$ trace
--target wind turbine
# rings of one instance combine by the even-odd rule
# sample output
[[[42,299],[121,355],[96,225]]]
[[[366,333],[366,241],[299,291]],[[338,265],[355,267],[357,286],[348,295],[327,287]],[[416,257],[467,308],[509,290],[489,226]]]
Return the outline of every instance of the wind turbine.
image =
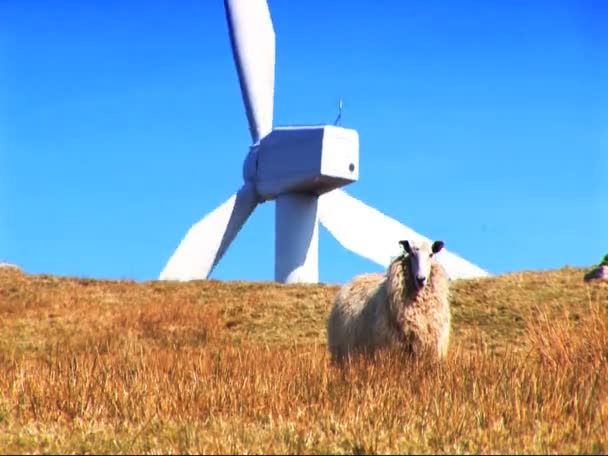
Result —
[[[161,273],[159,279],[184,281],[207,278],[258,204],[275,199],[275,281],[285,283],[318,282],[318,235],[320,221],[342,246],[385,267],[398,252],[398,241],[402,239],[428,239],[351,196],[339,188],[358,180],[359,138],[355,130],[333,125],[273,127],[275,59],[275,34],[266,0],[224,0],[231,45],[252,139],[252,143],[243,165],[243,184],[238,192],[190,228]],[[486,276],[490,274],[477,266],[444,249],[438,258],[451,279]]]

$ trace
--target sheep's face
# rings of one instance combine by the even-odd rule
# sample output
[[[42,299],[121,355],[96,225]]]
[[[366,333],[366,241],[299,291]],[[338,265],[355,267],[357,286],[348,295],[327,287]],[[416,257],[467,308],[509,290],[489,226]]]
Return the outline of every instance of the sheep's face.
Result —
[[[444,245],[444,241],[436,241],[431,245],[427,242],[422,242],[418,243],[406,240],[404,240],[399,242],[400,244],[408,255],[406,260],[409,260],[411,276],[412,280],[417,290],[421,290],[426,284],[431,272],[432,257],[442,249]]]

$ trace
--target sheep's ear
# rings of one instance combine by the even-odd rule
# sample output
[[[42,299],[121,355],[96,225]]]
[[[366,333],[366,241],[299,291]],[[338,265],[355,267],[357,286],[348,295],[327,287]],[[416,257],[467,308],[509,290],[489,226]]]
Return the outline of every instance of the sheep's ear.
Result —
[[[398,242],[408,254],[411,254],[412,250],[408,240],[402,240]]]
[[[442,249],[444,246],[444,242],[440,240],[436,241],[435,241],[432,246],[432,250],[433,254],[435,254],[442,250]]]

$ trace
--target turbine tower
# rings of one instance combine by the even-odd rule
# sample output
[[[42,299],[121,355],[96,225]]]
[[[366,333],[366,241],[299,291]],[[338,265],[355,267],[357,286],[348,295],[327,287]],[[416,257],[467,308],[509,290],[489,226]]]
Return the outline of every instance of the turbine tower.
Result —
[[[184,281],[207,278],[258,204],[275,199],[275,281],[285,283],[318,282],[318,239],[319,221],[347,249],[386,267],[393,256],[399,254],[398,241],[402,239],[428,239],[349,195],[339,188],[358,180],[359,140],[357,131],[334,125],[273,127],[275,59],[275,34],[266,0],[224,0],[231,46],[250,130],[252,142],[243,164],[243,184],[239,190],[190,229],[160,274],[160,279]],[[451,279],[487,276],[487,272],[444,249],[438,257]]]

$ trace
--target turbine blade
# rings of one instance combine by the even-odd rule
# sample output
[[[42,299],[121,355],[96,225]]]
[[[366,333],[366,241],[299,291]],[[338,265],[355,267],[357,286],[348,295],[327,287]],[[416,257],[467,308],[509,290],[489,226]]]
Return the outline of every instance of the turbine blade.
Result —
[[[237,234],[259,202],[253,185],[245,184],[239,191],[197,223],[192,226],[170,259],[160,275],[160,280],[175,280],[184,281],[200,279],[206,279],[216,265],[222,257]]]
[[[233,56],[237,69],[241,91],[243,97],[253,143],[255,143],[272,130],[275,68],[275,35],[267,2],[266,0],[224,0]]]
[[[319,199],[319,209],[320,221],[336,239],[341,245],[359,255],[386,267],[390,264],[391,258],[400,255],[398,241],[404,239],[432,241],[377,210],[369,206],[340,189],[337,189],[322,195]],[[489,276],[489,273],[444,248],[437,256],[438,261],[442,264],[451,280]]]

